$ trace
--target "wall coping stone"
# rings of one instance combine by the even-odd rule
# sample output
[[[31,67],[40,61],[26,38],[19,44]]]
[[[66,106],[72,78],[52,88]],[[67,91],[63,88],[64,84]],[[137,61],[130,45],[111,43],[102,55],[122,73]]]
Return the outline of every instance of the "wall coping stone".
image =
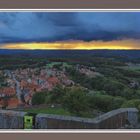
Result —
[[[24,117],[27,113],[27,112],[16,111],[8,110],[0,110],[0,114],[5,114],[9,116],[20,116]]]
[[[79,117],[69,116],[59,115],[49,114],[45,114],[39,113],[41,114],[36,115],[36,118],[41,118],[56,119],[60,120],[73,121],[81,122],[90,123],[98,123],[109,118],[114,116],[118,114],[124,113],[124,112],[128,113],[131,112],[138,113],[138,110],[135,108],[121,108],[119,109],[113,110],[97,117],[93,118],[85,118]],[[24,117],[27,113],[27,112],[16,111],[8,110],[0,110],[0,114],[5,114],[11,116],[20,116]]]

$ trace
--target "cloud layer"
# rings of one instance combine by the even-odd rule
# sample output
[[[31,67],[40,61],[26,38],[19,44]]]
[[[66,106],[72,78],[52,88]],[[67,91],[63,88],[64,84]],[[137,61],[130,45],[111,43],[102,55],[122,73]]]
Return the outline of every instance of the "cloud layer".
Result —
[[[134,13],[126,12],[90,12],[69,12],[71,13],[65,12],[39,12],[35,13],[29,12],[4,12],[0,14],[0,44],[8,43],[12,43],[43,42],[52,42],[72,40],[73,41],[78,40],[87,42],[92,41],[103,41],[108,42],[118,40],[140,40],[140,12],[132,12]]]

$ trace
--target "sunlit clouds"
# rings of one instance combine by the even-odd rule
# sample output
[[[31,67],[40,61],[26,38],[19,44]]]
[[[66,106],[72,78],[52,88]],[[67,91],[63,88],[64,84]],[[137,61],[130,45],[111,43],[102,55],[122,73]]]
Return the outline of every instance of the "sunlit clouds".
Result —
[[[42,50],[42,49],[51,50],[60,49],[58,50],[73,49],[78,50],[82,49],[84,50],[101,49],[139,49],[140,40],[132,39],[128,39],[130,40],[123,40],[107,41],[92,41],[88,42],[82,41],[62,41],[54,42],[32,43],[10,43],[1,45],[1,48],[6,49],[28,49],[33,50],[37,49]]]

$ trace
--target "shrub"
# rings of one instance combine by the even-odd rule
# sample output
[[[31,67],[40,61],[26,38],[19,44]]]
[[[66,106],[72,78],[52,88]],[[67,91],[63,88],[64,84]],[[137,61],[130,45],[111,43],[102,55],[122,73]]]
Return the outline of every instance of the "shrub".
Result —
[[[38,92],[34,94],[32,98],[32,105],[38,105],[46,103],[45,102],[46,95],[45,92]]]
[[[51,90],[47,96],[49,101],[49,102],[59,104],[61,104],[63,100],[63,96],[65,95],[66,91],[67,90],[60,85],[57,85],[52,91]]]
[[[112,103],[112,109],[116,109],[121,107],[122,105],[126,100],[124,98],[120,97],[114,97]]]
[[[125,103],[121,106],[125,108],[130,107],[135,107],[140,110],[139,105],[140,107],[140,99],[131,99],[133,100],[129,100],[125,102]]]
[[[83,112],[87,112],[89,110],[88,97],[82,88],[76,87],[75,87],[71,88],[71,89],[67,91],[67,93],[64,98],[63,103],[64,108],[68,109],[69,111],[78,115],[83,114]]]
[[[120,108],[123,103],[124,103],[125,99],[121,97],[115,97],[108,95],[97,94],[90,96],[89,101],[91,110],[92,109],[97,109],[102,111],[105,112],[115,109]]]
[[[100,95],[96,94],[94,95],[89,98],[90,108],[95,109],[102,110],[100,111],[106,112],[110,110],[111,110],[113,97],[108,95],[102,95],[98,94]]]

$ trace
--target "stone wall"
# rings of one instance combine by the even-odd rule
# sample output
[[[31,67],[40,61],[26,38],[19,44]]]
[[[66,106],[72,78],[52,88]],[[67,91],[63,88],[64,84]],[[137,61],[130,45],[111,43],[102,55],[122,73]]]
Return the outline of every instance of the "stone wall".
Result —
[[[24,127],[24,121],[23,119],[25,114],[26,114],[25,112],[21,112],[6,110],[0,110],[0,129],[23,129]]]
[[[35,116],[35,128],[38,129],[112,129],[125,128],[123,127],[127,124],[131,124],[129,125],[134,126],[137,124],[138,120],[138,110],[134,108],[122,108],[120,109],[114,110],[104,114],[100,116],[93,119],[76,117],[66,116],[59,115],[39,114]],[[23,129],[24,127],[24,116],[28,113],[24,112],[14,111],[6,110],[0,110],[0,129]]]
[[[115,129],[124,127],[127,124],[134,126],[136,125],[138,120],[137,116],[138,110],[134,108],[123,108],[115,110],[114,110],[104,114],[100,116],[93,119],[82,118],[76,117],[72,117],[57,115],[39,114],[36,116],[35,127],[41,129]]]
[[[114,110],[100,116],[94,119],[93,121],[97,124],[97,128],[104,129],[109,129],[124,128],[126,124],[131,125],[133,127],[135,127],[137,125],[138,119],[138,110],[135,108],[123,108],[115,110]]]

